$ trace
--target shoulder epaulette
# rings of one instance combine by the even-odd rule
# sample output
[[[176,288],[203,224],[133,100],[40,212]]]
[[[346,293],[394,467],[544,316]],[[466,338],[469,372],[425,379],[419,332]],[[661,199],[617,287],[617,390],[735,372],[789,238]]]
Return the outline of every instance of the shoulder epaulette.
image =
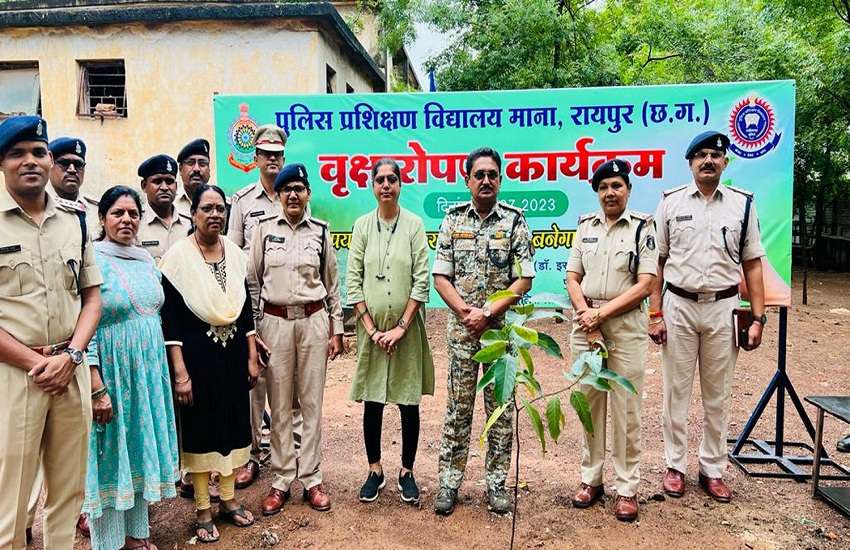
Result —
[[[231,197],[231,201],[235,201],[239,199],[249,193],[256,188],[257,183],[255,182],[233,193]]]
[[[264,216],[260,217],[259,221],[258,219],[258,224],[271,220],[275,219],[278,217],[278,213],[274,213],[272,214],[268,214]]]
[[[685,189],[689,186],[687,184],[679,187],[664,191],[663,192],[663,197],[666,197],[672,194]]]
[[[176,214],[177,212],[178,217],[184,218],[187,220],[191,221],[191,216],[183,212],[179,211],[175,209]]]
[[[99,201],[89,196],[85,195],[83,195],[83,200],[95,206],[99,206]]]
[[[471,201],[467,201],[453,205],[446,210],[446,213],[453,212],[458,212],[465,209],[470,205]]]
[[[588,221],[596,217],[596,213],[590,213],[579,217],[578,220],[577,224],[580,224],[586,221]]]
[[[60,197],[55,197],[55,201],[57,205],[65,210],[73,212],[80,212],[85,213],[86,209],[84,205],[77,201],[68,200]]]
[[[314,217],[308,218],[311,222],[326,228],[328,227],[328,223],[322,220],[318,219]]]
[[[743,195],[748,197],[752,197],[754,196],[752,192],[735,187],[731,186],[727,186],[727,189],[737,192]]]
[[[653,216],[652,215],[636,211],[630,211],[630,215],[634,218],[647,222],[651,221]]]
[[[504,208],[506,209],[514,212],[521,215],[524,213],[523,209],[503,201],[499,201],[499,205]]]

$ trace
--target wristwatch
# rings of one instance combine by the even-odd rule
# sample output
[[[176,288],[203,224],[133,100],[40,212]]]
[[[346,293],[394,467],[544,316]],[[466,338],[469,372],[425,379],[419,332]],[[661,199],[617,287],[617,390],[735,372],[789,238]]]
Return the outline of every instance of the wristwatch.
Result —
[[[397,324],[400,328],[405,329],[407,328],[407,324],[404,319],[403,317],[400,317],[398,322]]]
[[[490,318],[492,313],[490,307],[489,303],[483,306],[482,310],[484,317],[488,319]]]
[[[753,322],[759,322],[762,326],[763,327],[766,325],[767,321],[767,314],[763,314],[759,317],[754,317]]]
[[[72,347],[68,347],[63,351],[70,356],[72,364],[79,366],[83,361],[83,352],[80,350]]]

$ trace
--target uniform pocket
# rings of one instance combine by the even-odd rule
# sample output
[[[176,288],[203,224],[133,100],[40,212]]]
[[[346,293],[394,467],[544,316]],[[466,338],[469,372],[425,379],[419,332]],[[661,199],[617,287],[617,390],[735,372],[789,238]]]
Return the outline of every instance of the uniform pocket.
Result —
[[[60,252],[60,256],[63,264],[62,269],[62,284],[63,288],[76,293],[78,288],[78,282],[81,270],[81,251],[79,247],[64,247]]]
[[[35,273],[33,268],[31,256],[28,251],[19,251],[12,253],[0,254],[0,294],[7,296],[23,296],[32,293],[35,287]]]
[[[488,256],[491,264],[500,270],[509,267],[509,246],[510,244],[508,239],[492,239],[488,241],[487,246]]]
[[[265,263],[270,267],[279,267],[285,265],[287,253],[287,247],[286,243],[274,243],[267,241],[264,253],[265,259]]]
[[[629,272],[630,265],[634,252],[628,248],[614,251],[613,267],[616,271],[626,273],[624,272]]]
[[[670,230],[670,240],[672,245],[684,248],[690,248],[693,243],[696,228],[693,220],[690,219],[686,221],[674,222]]]

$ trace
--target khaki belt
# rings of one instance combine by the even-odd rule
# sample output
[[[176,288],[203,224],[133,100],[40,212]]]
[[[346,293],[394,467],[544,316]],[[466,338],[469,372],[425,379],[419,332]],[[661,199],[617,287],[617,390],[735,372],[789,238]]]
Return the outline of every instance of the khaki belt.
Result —
[[[310,317],[317,312],[325,309],[324,302],[320,300],[306,304],[290,306],[282,306],[266,303],[263,307],[263,311],[268,314],[288,320]]]
[[[720,301],[719,300],[735,296],[738,294],[738,286],[736,285],[717,292],[701,293],[696,293],[685,290],[668,283],[667,286],[667,290],[679,296],[699,303]]]
[[[585,300],[590,308],[598,308],[610,302],[611,300],[592,299],[586,297]]]
[[[43,356],[52,356],[57,355],[65,351],[70,345],[70,341],[67,341],[56,344],[46,346],[30,347],[30,349]]]

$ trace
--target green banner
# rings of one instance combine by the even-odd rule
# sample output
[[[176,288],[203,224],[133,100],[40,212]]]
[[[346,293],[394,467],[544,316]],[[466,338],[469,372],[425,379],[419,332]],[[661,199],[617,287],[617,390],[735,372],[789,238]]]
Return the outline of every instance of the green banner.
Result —
[[[306,164],[312,188],[311,208],[313,215],[330,223],[343,277],[353,221],[376,206],[370,183],[370,168],[380,158],[391,156],[401,163],[403,186],[400,203],[423,218],[432,252],[445,209],[470,197],[464,181],[464,161],[469,150],[490,145],[503,155],[501,199],[524,209],[534,237],[536,276],[533,292],[560,292],[578,217],[600,207],[588,181],[596,166],[614,157],[629,160],[633,168],[630,208],[653,214],[663,191],[692,181],[684,150],[694,135],[709,129],[725,131],[731,139],[730,162],[722,182],[754,192],[767,259],[765,273],[769,304],[788,305],[790,301],[795,86],[793,80],[693,85],[444,93],[250,96],[218,95],[214,97],[217,182],[230,194],[259,178],[250,141],[256,126],[273,122],[287,131],[286,161]],[[443,304],[432,290],[431,307]]]

